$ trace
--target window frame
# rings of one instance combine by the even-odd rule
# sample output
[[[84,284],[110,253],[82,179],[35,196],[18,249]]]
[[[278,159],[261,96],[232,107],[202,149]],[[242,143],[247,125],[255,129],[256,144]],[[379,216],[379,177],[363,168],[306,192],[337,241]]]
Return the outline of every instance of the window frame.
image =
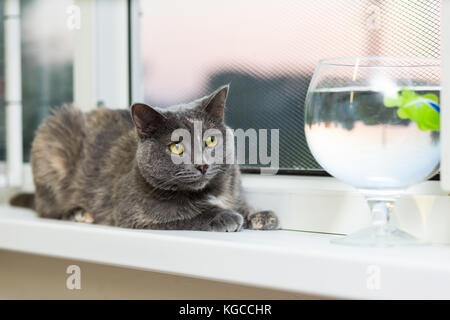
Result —
[[[23,135],[22,120],[22,89],[21,66],[21,36],[20,32],[21,13],[19,0],[9,0],[5,2],[4,22],[5,42],[5,106],[6,146],[6,172],[0,179],[0,186],[3,184],[10,187],[21,187],[23,180],[23,152],[22,139]]]
[[[96,0],[92,1],[74,0],[74,5],[78,7],[81,13],[81,28],[72,30],[75,34],[74,68],[73,81],[74,104],[83,111],[89,111],[98,107],[100,101],[111,108],[128,108],[130,100],[129,41],[128,22],[129,24],[128,10],[130,0],[117,0],[113,2],[108,0]],[[20,187],[31,190],[30,182],[32,182],[31,171],[28,163],[23,161],[22,135],[23,131],[22,120],[22,89],[20,75],[21,64],[20,23],[20,0],[10,0],[5,3],[5,21],[11,15],[12,29],[10,38],[14,39],[12,48],[6,48],[5,59],[9,59],[8,68],[5,81],[9,83],[11,78],[15,85],[7,85],[5,101],[7,113],[5,122],[7,128],[8,136],[6,143],[7,147],[7,157],[5,162],[0,162],[0,167],[6,167],[6,173],[0,176],[0,187]],[[7,47],[8,36],[5,30],[5,46]],[[111,36],[112,30],[120,31]],[[104,8],[108,8],[107,12],[103,11]],[[105,61],[111,63],[101,63]]]
[[[442,188],[450,192],[450,127],[449,129],[450,121],[450,113],[449,109],[450,103],[447,101],[450,101],[450,45],[450,1],[442,1],[441,4],[441,10],[442,36],[441,38],[442,44],[442,81],[442,103],[443,107],[441,109],[441,129],[440,133],[441,145],[441,168],[440,168],[442,177],[441,182]]]
[[[128,9],[129,5],[128,0],[118,0],[114,1],[102,0],[91,1],[75,0],[75,5],[79,6],[80,10],[83,14],[81,22],[83,26],[75,31],[74,78],[74,104],[82,110],[87,111],[95,109],[100,105],[104,105],[114,109],[127,108],[130,100],[130,87],[129,54]]]
[[[252,172],[248,174],[244,168],[242,178],[244,191],[251,199],[251,203],[262,208],[266,206],[272,206],[280,215],[283,228],[316,232],[346,233],[352,231],[352,227],[356,229],[354,220],[361,222],[360,214],[361,204],[353,200],[362,197],[356,190],[332,177],[325,172],[308,172],[313,175],[300,174],[289,170],[281,170],[277,176],[258,177],[259,169],[249,168]],[[118,42],[122,51],[124,47],[127,53],[119,55],[115,64],[120,66],[122,72],[125,64],[128,76],[125,86],[123,78],[113,83],[104,82],[110,77],[108,71],[104,72],[92,66],[107,50],[95,51],[94,35],[99,36],[108,29],[96,30],[97,22],[84,25],[85,38],[77,45],[84,46],[78,49],[84,52],[97,52],[89,59],[83,59],[81,55],[76,55],[75,70],[90,70],[90,74],[83,75],[90,78],[89,82],[85,80],[84,86],[74,86],[74,97],[90,96],[91,102],[85,105],[80,105],[85,112],[97,107],[98,92],[87,87],[86,83],[114,86],[123,91],[121,97],[128,96],[127,101],[123,102],[122,108],[127,108],[132,101],[139,97],[139,90],[133,92],[134,84],[142,82],[137,81],[133,72],[140,65],[132,57],[139,56],[132,42],[140,38],[135,36],[131,37],[130,32],[135,34],[138,27],[131,21],[130,17],[139,15],[139,0],[119,0],[122,4],[116,8],[123,18],[120,22],[127,31]],[[441,189],[438,181],[427,181],[407,190],[406,195],[413,197],[410,203],[423,201],[414,199],[423,195],[428,198],[423,203],[431,199],[442,202],[439,208],[434,209],[432,216],[436,210],[442,219],[446,219],[444,213],[445,205],[449,200]],[[30,191],[34,190],[30,163],[24,163],[24,179],[23,190]],[[97,15],[95,3],[91,4],[91,17],[95,20]],[[274,196],[279,200],[268,203],[268,195]],[[438,235],[442,238],[448,237],[447,233],[442,232]],[[81,81],[81,74],[77,73],[74,77]],[[368,216],[369,212],[367,207],[362,216]],[[299,204],[306,207],[298,212]],[[407,212],[400,212],[400,216],[407,216]],[[414,222],[414,228],[419,228],[418,223]],[[330,223],[338,219],[336,226]],[[317,218],[311,218],[312,211]],[[425,211],[429,213],[431,209],[427,207]],[[336,209],[330,212],[330,206]],[[76,4],[84,0],[76,0]],[[118,43],[110,43],[112,47]],[[294,200],[296,204],[290,203]]]

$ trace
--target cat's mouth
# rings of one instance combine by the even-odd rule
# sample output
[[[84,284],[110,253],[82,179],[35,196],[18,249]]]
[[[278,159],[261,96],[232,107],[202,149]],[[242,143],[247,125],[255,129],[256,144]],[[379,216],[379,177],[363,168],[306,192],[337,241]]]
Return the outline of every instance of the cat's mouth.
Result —
[[[193,189],[193,188],[197,189],[202,188],[208,183],[211,177],[212,176],[200,175],[196,175],[188,178],[181,178],[179,179],[179,183],[181,186],[185,186],[189,189]]]
[[[183,174],[175,175],[177,182],[178,188],[181,190],[200,190],[204,188],[215,175],[216,174],[209,174],[193,173],[189,173],[187,174]]]
[[[206,187],[209,181],[209,179],[202,179],[200,176],[200,179],[191,179],[187,181],[185,180],[172,180],[171,183],[167,183],[167,181],[162,183],[152,183],[152,186],[156,189],[170,191],[197,191],[201,190]]]
[[[189,183],[189,185],[182,185],[182,189],[185,190],[198,191],[204,189],[207,185],[209,181],[205,179],[199,179],[198,181]]]

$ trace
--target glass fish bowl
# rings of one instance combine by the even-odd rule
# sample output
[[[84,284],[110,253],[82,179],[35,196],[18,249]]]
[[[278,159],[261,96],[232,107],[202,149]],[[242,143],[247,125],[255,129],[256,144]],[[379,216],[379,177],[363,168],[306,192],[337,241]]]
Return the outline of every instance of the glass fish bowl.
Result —
[[[381,57],[355,57],[322,60],[317,67],[310,84],[305,105],[305,132],[309,148],[321,167],[336,178],[357,188],[366,198],[372,213],[372,224],[367,228],[333,241],[338,244],[372,246],[416,245],[424,243],[393,225],[390,218],[396,201],[407,188],[432,176],[439,170],[440,158],[440,61],[434,59]]]

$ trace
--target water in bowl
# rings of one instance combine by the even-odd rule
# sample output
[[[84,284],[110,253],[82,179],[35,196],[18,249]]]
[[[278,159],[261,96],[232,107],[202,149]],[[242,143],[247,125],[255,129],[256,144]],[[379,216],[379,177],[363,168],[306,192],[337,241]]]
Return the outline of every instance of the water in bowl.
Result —
[[[340,89],[311,91],[309,99],[313,112],[308,114],[305,123],[305,130],[307,141],[313,155],[320,165],[333,176],[360,189],[375,190],[384,190],[384,192],[395,192],[425,179],[438,171],[440,160],[440,142],[439,131],[425,130],[419,129],[417,123],[409,119],[401,119],[397,114],[397,107],[385,107],[383,92],[360,88],[342,88]],[[439,97],[439,88],[408,88],[421,95],[431,93]]]

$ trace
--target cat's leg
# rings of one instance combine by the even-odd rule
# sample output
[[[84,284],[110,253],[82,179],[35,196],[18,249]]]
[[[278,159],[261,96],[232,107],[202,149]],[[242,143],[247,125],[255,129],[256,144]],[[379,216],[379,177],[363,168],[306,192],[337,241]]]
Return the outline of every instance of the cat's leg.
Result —
[[[245,204],[235,211],[229,209],[215,208],[211,208],[207,210],[202,214],[190,220],[184,221],[183,222],[184,227],[190,230],[217,231],[222,232],[228,232],[239,231],[244,228],[246,229],[261,230],[271,230],[278,229],[279,225],[279,220],[274,212],[269,210],[261,211],[257,211]]]
[[[148,210],[153,206],[139,204],[133,201],[133,205],[125,205],[117,207],[114,215],[115,225],[121,227],[139,229],[170,230],[196,230],[201,231],[234,232],[239,231],[244,228],[256,230],[272,230],[278,228],[278,219],[274,212],[270,211],[257,211],[242,202],[233,208],[211,205],[203,205],[199,206],[200,212],[194,215],[190,214],[185,205],[175,204],[164,208],[164,214],[158,218],[155,214],[158,210]],[[175,220],[164,222],[158,222],[161,218],[173,216],[180,217]]]
[[[258,230],[274,230],[279,229],[279,222],[278,218],[274,212],[269,210],[263,211],[258,211],[251,214],[247,216],[245,228],[249,229]]]
[[[62,202],[61,198],[56,195],[52,188],[40,184],[36,184],[35,188],[34,201],[34,205],[33,209],[37,212],[39,217],[46,218],[65,220],[76,221],[75,214],[81,210],[78,206],[71,204],[72,202],[69,195],[62,193],[63,197],[64,195],[67,200]]]
[[[152,228],[159,229],[186,230],[211,231],[216,232],[236,232],[242,230],[244,223],[244,217],[236,211],[215,207],[207,209],[202,213],[190,219],[173,221],[165,224],[154,225]]]
[[[89,212],[81,208],[77,209],[76,209],[69,218],[70,222],[71,221],[82,223],[90,224],[94,223],[94,216]]]
[[[213,207],[214,208],[209,208],[206,212],[201,214],[190,221],[187,222],[192,226],[194,230],[212,231],[221,232],[234,232],[239,231],[243,228],[244,222],[244,217],[237,212],[232,210]]]
[[[150,229],[192,230],[226,232],[233,232],[242,230],[242,228],[256,230],[274,230],[279,228],[279,221],[275,213],[269,210],[261,211],[257,211],[245,204],[237,210],[224,209],[216,207],[207,209],[201,214],[191,219],[175,221],[168,223],[149,226]]]
[[[52,189],[46,186],[40,184],[36,184],[35,191],[34,208],[40,217],[44,218],[59,219],[63,219],[69,215],[66,211],[66,209],[59,205],[59,203],[56,199],[56,195]]]
[[[253,208],[249,206],[243,201],[238,208],[237,211],[241,213],[245,217],[244,227],[245,229],[260,230],[274,230],[279,228],[279,220],[275,213],[270,210],[258,211]]]
[[[206,209],[199,214],[189,219],[181,219],[163,223],[153,223],[139,218],[128,211],[126,215],[120,215],[118,221],[117,225],[121,227],[140,229],[169,230],[191,230],[204,231],[227,232],[236,232],[242,230],[244,223],[244,217],[239,213],[235,211],[227,209],[223,209],[218,207],[211,207]]]

